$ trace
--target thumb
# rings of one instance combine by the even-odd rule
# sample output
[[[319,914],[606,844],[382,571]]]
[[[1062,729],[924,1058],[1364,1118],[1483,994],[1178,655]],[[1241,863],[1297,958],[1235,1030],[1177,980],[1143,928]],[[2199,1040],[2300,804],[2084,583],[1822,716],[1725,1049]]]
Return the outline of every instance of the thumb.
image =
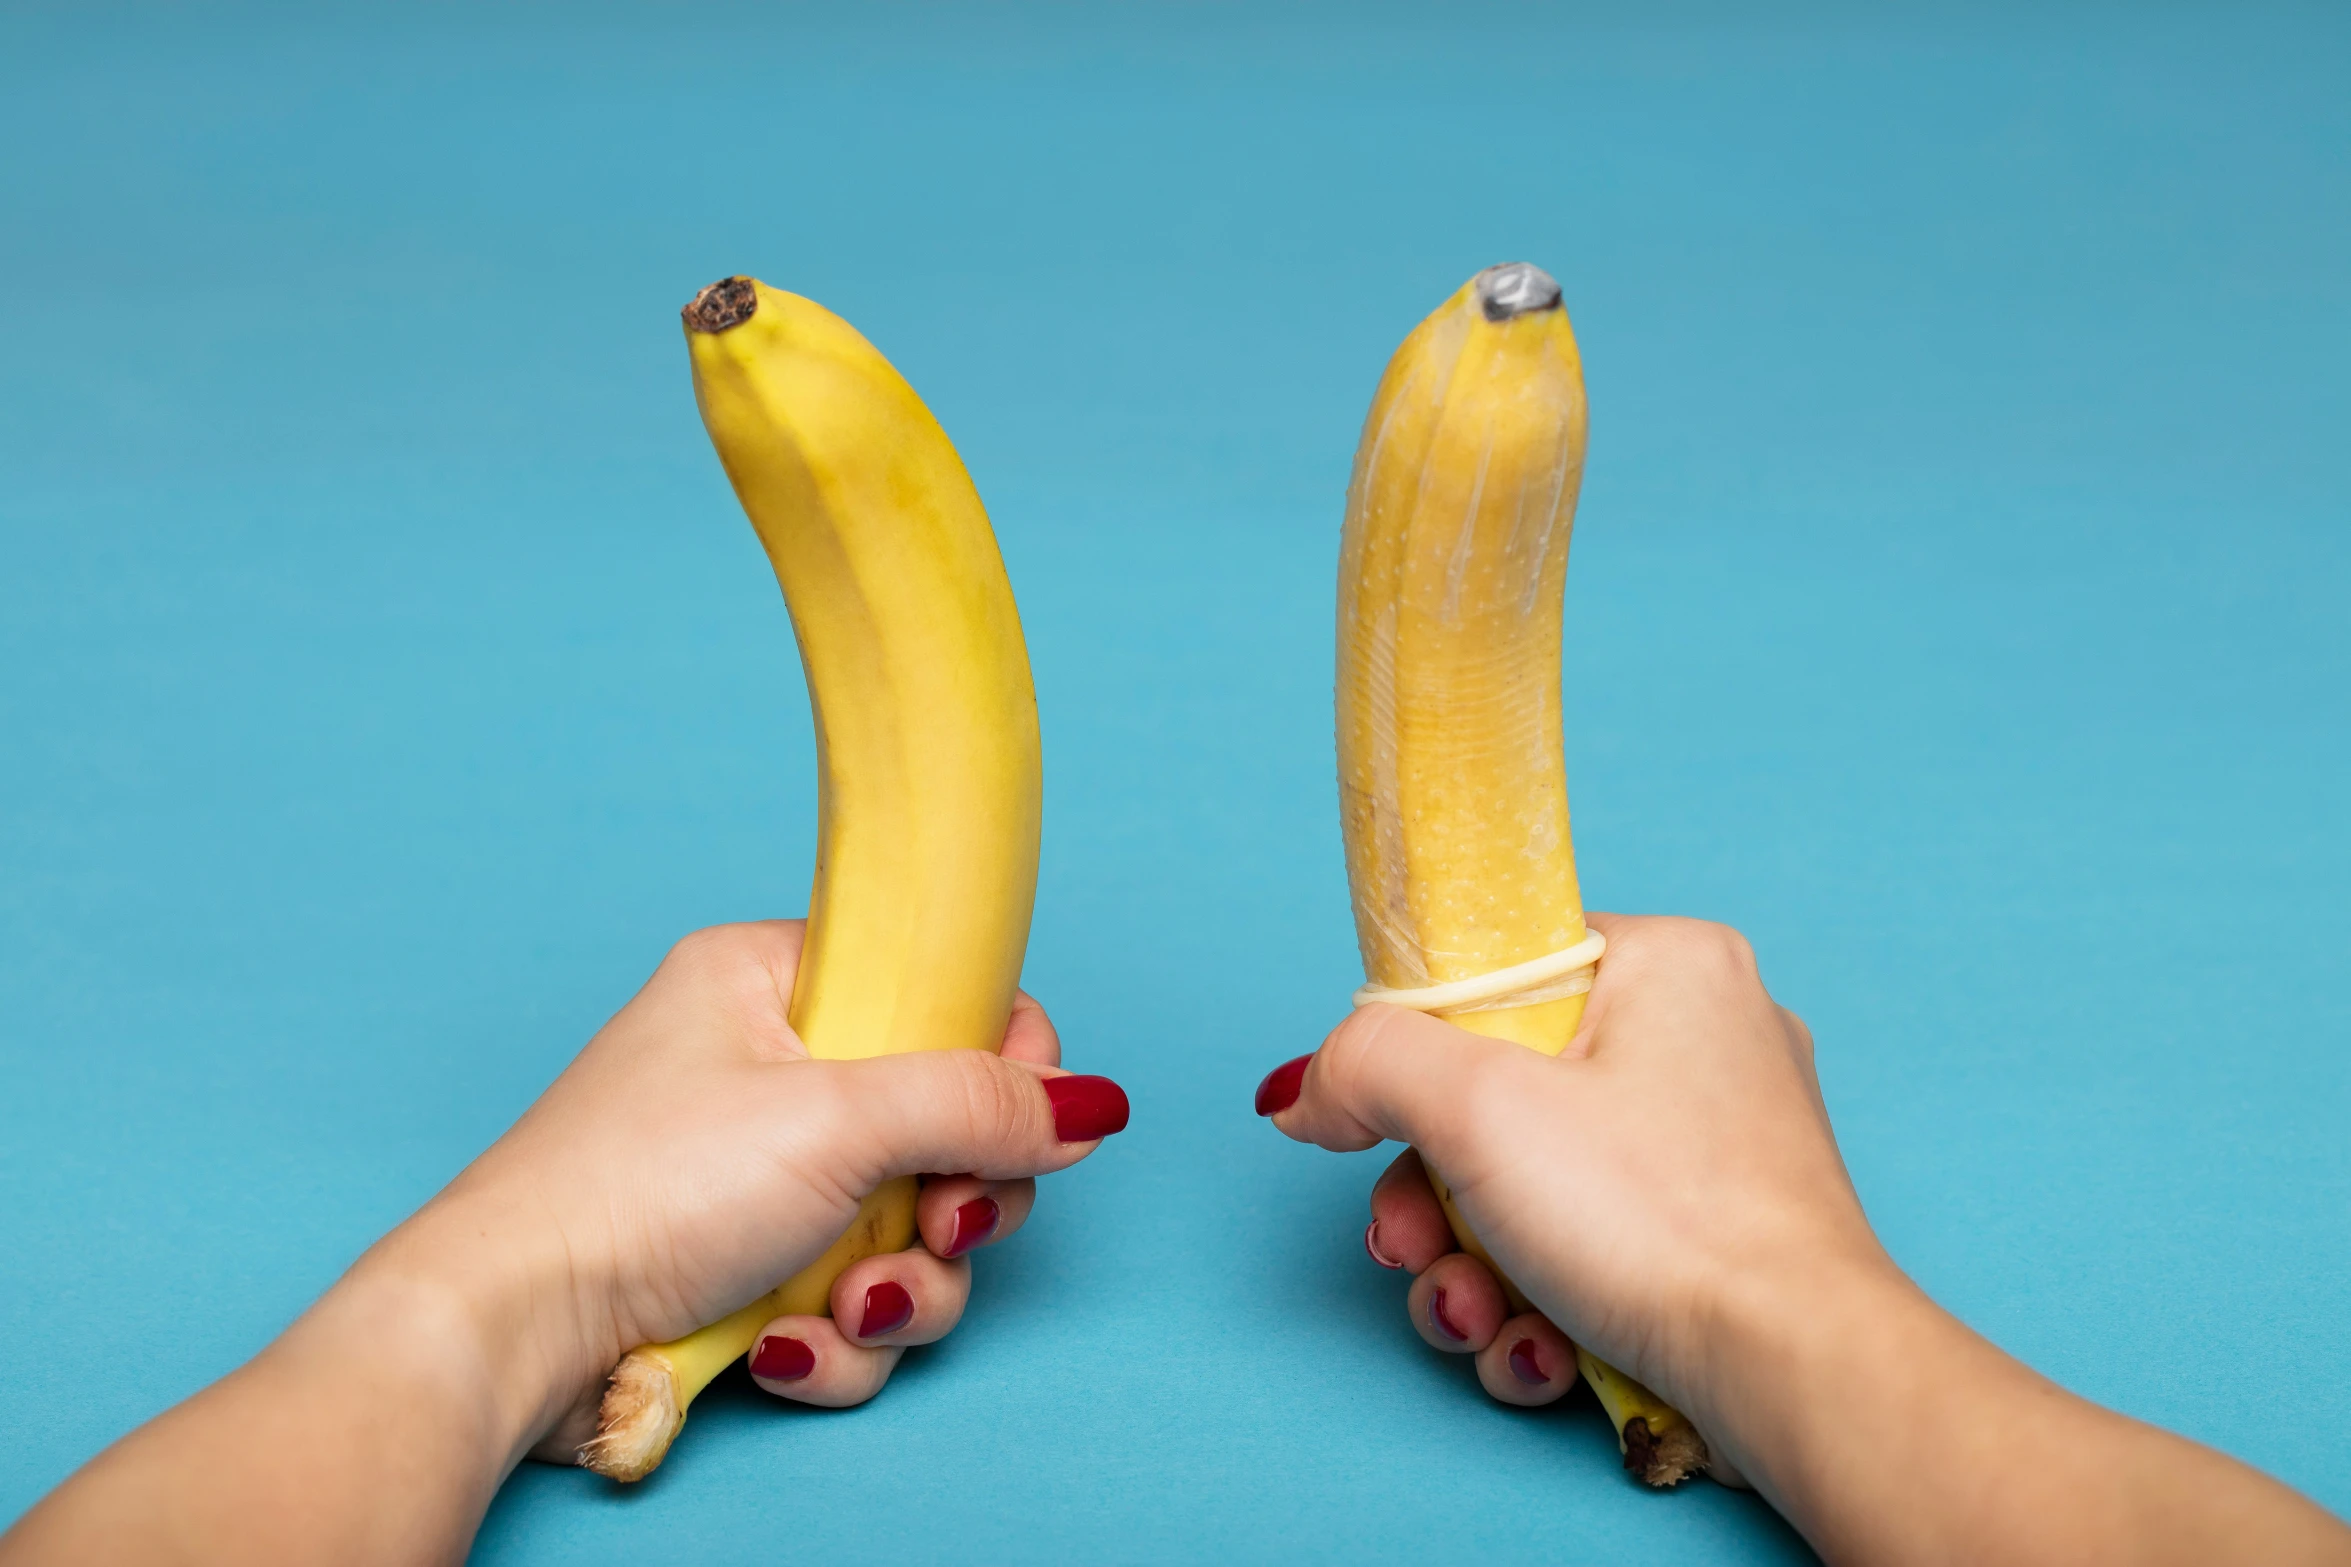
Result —
[[[949,1048],[851,1060],[793,1063],[793,1071],[819,1066],[828,1083],[833,1123],[845,1152],[850,1152],[875,1183],[901,1175],[942,1172],[969,1173],[987,1179],[1019,1179],[1064,1168],[1091,1153],[1099,1140],[1126,1128],[1130,1108],[1124,1091],[1111,1079],[1005,1060],[991,1051]]]
[[[1276,1069],[1259,1088],[1258,1107],[1287,1136],[1335,1151],[1358,1151],[1388,1139],[1409,1142],[1437,1159],[1475,1122],[1475,1107],[1489,1091],[1515,1095],[1518,1075],[1543,1058],[1517,1044],[1473,1034],[1432,1016],[1376,1003],[1356,1010],[1328,1036],[1319,1050]]]

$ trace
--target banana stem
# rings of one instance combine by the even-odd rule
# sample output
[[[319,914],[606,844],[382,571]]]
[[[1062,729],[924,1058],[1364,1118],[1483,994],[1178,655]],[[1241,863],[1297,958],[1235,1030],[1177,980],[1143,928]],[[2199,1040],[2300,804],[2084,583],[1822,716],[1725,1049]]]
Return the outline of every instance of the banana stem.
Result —
[[[724,1318],[676,1341],[634,1349],[613,1372],[600,1408],[598,1433],[578,1453],[579,1464],[623,1483],[640,1480],[657,1467],[683,1425],[688,1405],[721,1371],[751,1350],[763,1326],[780,1316],[830,1315],[830,1289],[843,1271],[865,1257],[906,1249],[914,1241],[917,1180],[906,1176],[886,1183],[862,1201],[857,1218],[823,1256],[788,1282]]]
[[[1640,1383],[1612,1367],[1579,1345],[1576,1351],[1578,1366],[1618,1430],[1624,1469],[1652,1486],[1669,1487],[1710,1466],[1710,1456],[1703,1440],[1687,1419]]]
[[[684,1422],[687,1405],[727,1366],[750,1350],[762,1326],[779,1314],[773,1291],[718,1322],[668,1344],[643,1346],[633,1351],[613,1370],[599,1413],[599,1433],[578,1452],[579,1464],[613,1479],[629,1483],[642,1479],[658,1466]]]

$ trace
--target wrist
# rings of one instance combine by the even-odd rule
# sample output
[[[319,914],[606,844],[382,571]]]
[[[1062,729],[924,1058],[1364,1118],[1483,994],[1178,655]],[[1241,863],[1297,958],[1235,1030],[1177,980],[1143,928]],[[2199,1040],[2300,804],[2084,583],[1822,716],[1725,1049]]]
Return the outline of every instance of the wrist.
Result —
[[[503,1474],[573,1405],[583,1388],[609,1369],[613,1353],[599,1354],[589,1326],[591,1295],[576,1258],[546,1244],[547,1224],[508,1223],[492,1204],[445,1193],[372,1247],[309,1315],[338,1340],[358,1344],[380,1363],[396,1364],[422,1397],[438,1400],[452,1422],[462,1422],[486,1443]]]
[[[1714,1310],[1701,1374],[1686,1407],[1710,1440],[1817,1545],[1823,1504],[1853,1480],[1905,1467],[1910,1456],[1892,1451],[1921,1410],[1940,1407],[1953,1383],[1986,1373],[1975,1352],[1989,1348],[1935,1303],[1875,1246],[1806,1260],[1802,1267],[1750,1268],[1721,1292]],[[1891,1426],[1880,1417],[1900,1412]]]

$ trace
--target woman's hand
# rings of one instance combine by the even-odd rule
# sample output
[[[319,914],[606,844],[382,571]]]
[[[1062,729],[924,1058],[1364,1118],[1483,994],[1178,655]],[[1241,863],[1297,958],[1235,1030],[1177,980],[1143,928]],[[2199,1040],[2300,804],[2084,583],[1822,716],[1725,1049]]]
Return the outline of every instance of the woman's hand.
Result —
[[[1376,1261],[1416,1273],[1407,1306],[1422,1338],[1439,1349],[1475,1355],[1484,1387],[1508,1403],[1548,1403],[1574,1384],[1570,1339],[1648,1384],[1694,1420],[1720,1469],[1751,1480],[1832,1562],[1997,1562],[2024,1567],[2080,1561],[2351,1563],[2351,1532],[2305,1499],[2232,1459],[2073,1397],[1966,1329],[1903,1277],[1872,1234],[1838,1153],[1816,1080],[1809,1032],[1765,992],[1746,942],[1727,928],[1688,920],[1594,916],[1609,943],[1580,1031],[1558,1059],[1386,1006],[1359,1009],[1313,1055],[1278,1068],[1259,1089],[1259,1106],[1290,1136],[1345,1151],[1393,1138],[1414,1144],[1375,1187],[1366,1244]],[[1419,1157],[1445,1175],[1466,1222],[1538,1311],[1512,1316],[1492,1271],[1458,1250]]]
[[[1732,929],[1693,920],[1592,915],[1609,944],[1578,1034],[1558,1059],[1387,1006],[1360,1008],[1315,1053],[1269,1077],[1261,1104],[1287,1135],[1345,1152],[1392,1138],[1412,1143],[1374,1187],[1365,1246],[1377,1262],[1415,1274],[1406,1305],[1417,1332],[1436,1349],[1475,1355],[1481,1382],[1498,1400],[1547,1404],[1576,1382],[1571,1339],[1643,1381],[1705,1425],[1713,1327],[1759,1275],[1889,1270],[1840,1159],[1814,1074],[1810,1033],[1764,990],[1749,945]],[[1513,1316],[1495,1275],[1458,1247],[1423,1170],[1423,1156],[1446,1177],[1461,1212],[1498,1263],[1541,1311]]]
[[[798,920],[711,927],[687,937],[521,1120],[426,1209],[361,1264],[424,1270],[479,1268],[493,1253],[465,1237],[500,1232],[529,1277],[479,1292],[488,1300],[530,1294],[534,1337],[560,1415],[535,1442],[534,1455],[566,1463],[591,1432],[605,1372],[635,1344],[669,1341],[727,1313],[813,1262],[853,1220],[861,1197],[895,1175],[928,1175],[917,1209],[919,1246],[852,1264],[832,1288],[832,1316],[777,1318],[752,1352],[752,1374],[767,1391],[817,1405],[854,1405],[878,1392],[906,1347],[937,1341],[957,1324],[969,1292],[969,1253],[1015,1232],[1034,1205],[1034,1175],[1073,1164],[1125,1123],[1125,1098],[1109,1081],[1060,1073],[1058,1036],[1034,1000],[1019,997],[999,1055],[970,1050],[927,1051],[855,1061],[812,1061],[785,1018],[805,926]]]
[[[850,1061],[812,1061],[786,1021],[803,926],[778,921],[713,928],[686,938],[520,1121],[421,1211],[389,1235],[259,1357],[103,1453],[0,1538],[0,1562],[404,1562],[458,1560],[502,1478],[527,1451],[566,1462],[590,1432],[607,1372],[633,1346],[676,1338],[739,1307],[813,1262],[849,1224],[863,1196],[894,1176],[930,1175],[918,1207],[921,1247],[852,1265],[832,1290],[833,1318],[780,1319],[753,1352],[753,1374],[771,1391],[812,1403],[849,1404],[874,1394],[906,1346],[935,1340],[954,1326],[968,1294],[968,1252],[1009,1235],[1028,1216],[1036,1175],[1073,1164],[1126,1122],[1126,1098],[1109,1080],[1061,1073],[1053,1028],[1024,996],[999,1054],[961,1048]]]

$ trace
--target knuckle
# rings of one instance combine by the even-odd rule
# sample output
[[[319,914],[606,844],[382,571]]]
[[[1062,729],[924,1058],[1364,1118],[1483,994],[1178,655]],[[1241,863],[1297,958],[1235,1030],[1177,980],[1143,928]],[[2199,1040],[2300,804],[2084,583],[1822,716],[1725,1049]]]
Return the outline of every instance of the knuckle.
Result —
[[[899,1173],[904,1160],[896,1125],[879,1114],[873,1096],[853,1077],[837,1069],[850,1063],[814,1062],[789,1068],[792,1084],[791,1135],[778,1154],[799,1183],[852,1209],[859,1198]]]
[[[944,1053],[951,1059],[945,1068],[951,1092],[956,1096],[960,1116],[975,1146],[992,1143],[1008,1134],[1024,1144],[1038,1140],[1043,1116],[1035,1101],[1039,1096],[1029,1093],[1024,1083],[1014,1080],[1020,1075],[989,1051],[957,1050]]]
[[[1714,924],[1709,927],[1710,938],[1714,946],[1718,960],[1742,975],[1751,976],[1757,972],[1757,960],[1753,946],[1742,932],[1727,924]]]
[[[742,927],[734,925],[717,925],[694,930],[675,942],[664,960],[663,966],[699,975],[720,972],[732,967],[743,958],[746,948],[746,939]]]
[[[1724,923],[1690,918],[1668,917],[1656,919],[1653,939],[1680,966],[1710,977],[1751,977],[1757,970],[1752,946],[1740,931]]]
[[[1359,1095],[1381,1059],[1394,1045],[1400,1032],[1416,1016],[1391,1006],[1376,1005],[1358,1008],[1332,1030],[1316,1053],[1315,1065],[1309,1075],[1316,1078],[1345,1105],[1360,1103]]]
[[[814,1148],[855,1153],[861,1164],[877,1162],[873,1149],[870,1124],[861,1111],[861,1101],[835,1071],[823,1069],[830,1063],[809,1063],[820,1069],[791,1068],[793,1118],[807,1130],[807,1142]]]
[[[1057,1064],[1060,1058],[1060,1042],[1057,1029],[1041,1004],[1023,990],[1017,993],[1006,1025],[1005,1040],[1007,1047],[1018,1044],[1046,1061]]]
[[[1797,1052],[1805,1062],[1809,1063],[1815,1058],[1815,1042],[1813,1033],[1803,1018],[1791,1010],[1781,1006],[1780,1011],[1790,1038]]]
[[[738,939],[732,927],[727,925],[714,925],[693,930],[678,940],[673,946],[672,955],[686,961],[702,960],[722,954]]]

